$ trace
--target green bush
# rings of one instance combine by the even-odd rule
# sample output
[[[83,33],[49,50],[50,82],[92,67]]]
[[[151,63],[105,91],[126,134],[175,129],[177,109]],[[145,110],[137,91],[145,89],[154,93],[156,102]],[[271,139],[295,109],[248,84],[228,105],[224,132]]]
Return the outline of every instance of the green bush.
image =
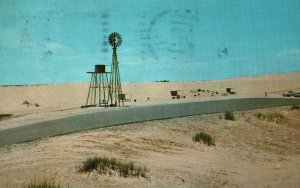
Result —
[[[212,139],[211,135],[208,134],[203,132],[201,132],[196,134],[195,134],[192,139],[193,139],[194,142],[201,142],[199,143],[203,142],[203,143],[208,145],[209,146],[214,145],[215,147],[215,142],[213,138]]]
[[[234,121],[235,120],[235,116],[234,116],[233,112],[229,111],[226,111],[224,115],[226,120],[230,120]]]
[[[83,162],[81,167],[79,168],[79,172],[90,172],[94,170],[95,170],[100,174],[105,174],[110,173],[110,169],[116,172],[122,177],[138,177],[140,176],[145,178],[146,176],[146,172],[148,171],[145,166],[144,168],[135,165],[133,162],[126,163],[121,161],[114,158],[110,159],[106,157],[92,157],[87,159]]]

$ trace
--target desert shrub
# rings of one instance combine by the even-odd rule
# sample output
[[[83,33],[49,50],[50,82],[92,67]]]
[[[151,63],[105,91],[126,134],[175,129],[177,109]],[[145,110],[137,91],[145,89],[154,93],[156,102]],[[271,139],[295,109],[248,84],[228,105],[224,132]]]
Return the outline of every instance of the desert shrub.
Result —
[[[248,116],[245,120],[245,122],[251,123],[251,118],[249,117]]]
[[[268,113],[263,113],[259,112],[253,115],[255,116],[259,119],[262,120],[266,120],[270,122],[274,122],[278,123],[285,119],[285,117],[280,113],[276,112]]]
[[[90,172],[96,169],[98,165],[98,160],[100,160],[96,157],[92,158],[89,158],[85,160],[80,168],[80,171],[85,172]],[[103,159],[102,161],[104,161]]]
[[[7,119],[13,117],[13,114],[0,114],[0,120],[3,119]]]
[[[25,100],[23,103],[23,105],[27,105],[27,106],[31,104],[29,101]]]
[[[200,132],[200,133],[195,134],[192,139],[193,139],[194,142],[201,142],[199,143],[204,142],[202,143],[209,145],[207,146],[215,145],[215,143],[214,139],[211,137],[212,136],[204,132]]]
[[[291,109],[294,110],[299,110],[300,108],[298,104],[295,104],[291,106]]]
[[[23,184],[22,187],[23,188],[62,188],[62,187],[59,181],[58,183],[55,178],[44,178],[44,179],[37,181],[39,180],[32,180],[28,183]]]
[[[158,81],[154,81],[157,82],[170,82],[170,80],[160,80]]]
[[[233,112],[229,111],[226,111],[224,115],[226,120],[230,120],[234,121],[235,120],[235,116],[234,116]]]
[[[259,119],[264,119],[265,117],[265,115],[263,113],[259,112],[253,115],[255,116]]]
[[[134,162],[128,162],[130,163],[123,162],[114,158],[110,159],[106,157],[92,157],[87,159],[83,162],[81,167],[79,168],[79,172],[90,172],[94,170],[95,170],[100,174],[105,174],[110,173],[111,170],[116,172],[122,177],[138,177],[140,176],[145,178],[146,176],[147,171],[148,171],[145,166],[143,167],[138,166],[133,163]]]

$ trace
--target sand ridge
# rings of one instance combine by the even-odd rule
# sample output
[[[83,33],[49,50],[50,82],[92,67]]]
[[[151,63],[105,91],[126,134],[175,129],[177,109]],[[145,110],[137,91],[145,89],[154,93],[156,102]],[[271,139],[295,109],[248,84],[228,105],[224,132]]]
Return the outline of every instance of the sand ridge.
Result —
[[[220,94],[214,94],[214,97],[220,97],[227,87],[235,88],[238,96],[264,96],[266,91],[271,96],[281,96],[282,91],[295,90],[300,91],[300,72],[293,72],[295,73],[277,74],[249,77],[236,78],[223,80],[186,82],[164,82],[142,83],[126,83],[122,84],[123,92],[127,94],[127,98],[132,100],[125,105],[129,105],[154,104],[164,102],[172,102],[170,91],[173,90],[180,90],[184,91],[183,95],[186,96],[186,100],[205,98],[212,98],[212,90]],[[0,86],[0,114],[12,114],[15,116],[21,116],[31,114],[49,113],[63,111],[73,110],[80,109],[80,106],[85,105],[89,83],[73,83],[69,84],[42,85],[38,86]],[[206,90],[204,92],[200,92],[199,95],[192,92],[198,89]],[[28,102],[29,104],[24,104],[24,102]]]
[[[300,110],[292,110],[288,107],[240,112],[235,113],[236,121],[224,120],[224,114],[202,115],[131,124],[88,131],[45,139],[38,141],[2,147],[0,151],[0,185],[18,185],[42,174],[48,174],[55,172],[65,186],[76,187],[200,187],[283,187],[287,185],[291,187],[299,187],[300,183],[299,179],[299,167]],[[100,175],[95,172],[90,174],[78,173],[77,168],[83,160],[91,156],[104,156],[118,158],[124,161],[133,161],[137,164],[144,165],[150,169],[147,178],[125,178],[107,175]],[[192,141],[192,135],[200,131],[204,131],[212,135],[216,140],[216,147],[210,147]],[[255,114],[259,112],[264,113],[281,113],[286,118],[280,123],[257,119]]]
[[[53,174],[67,187],[183,187],[300,187],[300,157],[299,110],[292,110],[288,107],[236,112],[236,121],[224,120],[224,114],[201,115],[117,126],[53,137],[20,144],[7,145],[0,148],[0,187],[19,187],[30,179],[48,177]],[[262,97],[268,91],[268,96],[277,97],[282,97],[282,92],[292,90],[300,91],[300,72],[291,73],[229,79],[225,80],[194,82],[181,82],[129,83],[123,85],[124,93],[131,93],[136,102],[127,103],[131,106],[139,105],[170,103],[192,100],[218,100],[221,96],[211,96],[211,91],[225,92],[226,87],[236,88],[237,93],[236,97]],[[15,118],[0,120],[0,126],[17,126],[27,121],[40,121],[93,112],[99,110],[112,110],[114,109],[97,108],[79,109],[85,102],[89,83],[45,85],[40,86],[0,87],[0,114],[13,114]],[[147,166],[150,170],[147,178],[123,178],[116,176],[100,175],[93,171],[90,175],[77,172],[79,165],[89,156],[106,156]],[[192,136],[199,131],[204,131],[212,135],[216,140],[216,147],[211,147],[201,144],[197,144],[192,141]],[[280,113],[286,118],[280,123],[257,119],[255,114],[259,112],[264,113]],[[171,99],[170,90],[184,90],[187,98],[178,100]],[[201,93],[195,97],[192,91],[200,88],[210,91]],[[23,104],[26,99],[31,105]]]

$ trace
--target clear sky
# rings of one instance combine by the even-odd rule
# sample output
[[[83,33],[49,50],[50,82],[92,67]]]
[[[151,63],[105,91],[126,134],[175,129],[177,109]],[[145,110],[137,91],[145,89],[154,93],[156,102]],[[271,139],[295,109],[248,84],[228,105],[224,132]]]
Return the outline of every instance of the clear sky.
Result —
[[[122,35],[123,43],[118,49],[118,56],[120,65],[121,79],[126,82],[141,82],[161,80],[182,81],[205,80],[273,73],[300,71],[300,0],[150,0],[61,0],[0,0],[0,84],[30,84],[80,82],[89,81],[89,76],[84,72],[93,70],[95,64],[111,64],[112,49],[107,43],[107,36],[112,32],[118,32]]]

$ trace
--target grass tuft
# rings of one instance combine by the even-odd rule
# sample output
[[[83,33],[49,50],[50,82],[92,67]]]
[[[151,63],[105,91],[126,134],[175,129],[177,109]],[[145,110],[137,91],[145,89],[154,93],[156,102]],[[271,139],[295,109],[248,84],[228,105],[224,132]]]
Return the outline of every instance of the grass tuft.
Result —
[[[211,135],[208,134],[203,132],[202,132],[195,134],[192,139],[193,139],[194,142],[200,142],[200,143],[202,142],[207,145],[210,146],[212,145],[215,146],[215,142],[213,138],[212,139]]]
[[[132,162],[126,163],[114,158],[110,159],[106,157],[90,157],[83,162],[81,167],[79,168],[79,172],[89,172],[89,173],[95,170],[100,174],[105,174],[103,175],[109,174],[107,173],[112,174],[112,171],[116,172],[122,177],[141,177],[139,176],[146,178],[146,174],[148,171],[145,166],[141,167],[136,165]]]
[[[254,116],[261,120],[266,120],[270,122],[274,122],[279,123],[286,118],[282,115],[283,114],[277,112],[269,113],[263,113],[259,112],[255,114],[254,115]]]
[[[226,120],[230,120],[234,121],[235,120],[235,116],[234,116],[233,112],[229,111],[226,111],[224,115]]]
[[[300,108],[300,106],[297,104],[295,104],[291,106],[291,110],[299,110]]]
[[[5,119],[12,118],[13,116],[13,114],[0,114],[0,120]]]
[[[54,179],[49,179],[45,178],[39,181],[37,180],[32,180],[28,183],[23,184],[22,187],[23,188],[62,188],[61,184],[59,183],[61,182],[56,182],[56,180]]]

